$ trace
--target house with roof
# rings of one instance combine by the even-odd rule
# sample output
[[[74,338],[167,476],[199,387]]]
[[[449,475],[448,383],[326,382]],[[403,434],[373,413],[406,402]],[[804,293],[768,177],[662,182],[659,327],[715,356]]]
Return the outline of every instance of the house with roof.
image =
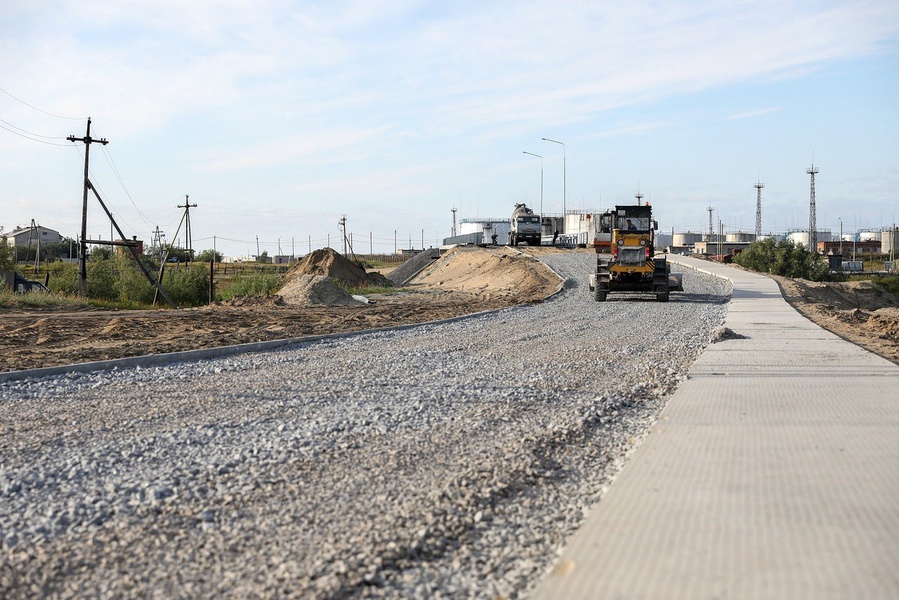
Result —
[[[2,234],[5,239],[7,244],[11,246],[27,246],[31,245],[36,246],[40,243],[40,245],[61,242],[63,238],[59,232],[49,228],[37,225],[26,227],[20,227],[12,231]]]

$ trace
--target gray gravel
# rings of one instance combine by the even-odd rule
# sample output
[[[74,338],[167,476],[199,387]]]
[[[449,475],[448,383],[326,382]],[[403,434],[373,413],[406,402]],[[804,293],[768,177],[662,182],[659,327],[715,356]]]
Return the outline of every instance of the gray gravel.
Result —
[[[448,323],[299,344],[282,350],[161,366],[83,373],[0,384],[0,597],[300,597],[517,598],[527,596],[636,446],[723,319],[730,289],[724,282],[690,271],[684,275],[686,293],[672,294],[672,302],[628,301],[594,302],[585,284],[594,257],[588,254],[560,254],[543,259],[569,280],[561,294],[542,304],[519,307]]]

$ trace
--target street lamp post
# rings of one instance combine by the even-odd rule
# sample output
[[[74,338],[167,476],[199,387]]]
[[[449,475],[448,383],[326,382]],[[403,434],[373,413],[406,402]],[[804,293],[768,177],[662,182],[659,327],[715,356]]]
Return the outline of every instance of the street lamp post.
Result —
[[[525,151],[522,153],[529,155],[540,158],[541,162],[541,184],[540,207],[541,231],[542,235],[542,219],[543,207],[544,185],[544,178],[543,157],[537,154]]]
[[[839,216],[838,218],[840,223],[840,246],[839,244],[840,253],[841,259],[843,255],[843,224],[842,220]]]
[[[563,149],[563,209],[562,214],[563,220],[562,224],[563,234],[565,233],[566,219],[567,186],[567,167],[566,148],[563,142],[544,137],[542,140],[562,145]]]

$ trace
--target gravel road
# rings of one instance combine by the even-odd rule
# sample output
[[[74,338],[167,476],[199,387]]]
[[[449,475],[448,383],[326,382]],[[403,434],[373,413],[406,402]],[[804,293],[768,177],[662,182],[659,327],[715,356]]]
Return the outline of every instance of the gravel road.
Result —
[[[300,344],[284,350],[194,362],[0,383],[0,597],[290,597],[525,598],[641,439],[725,315],[729,291],[726,283],[688,270],[684,277],[686,293],[673,293],[671,302],[629,301],[594,302],[585,285],[592,254],[545,255],[542,259],[568,280],[564,290],[547,302],[444,323]]]

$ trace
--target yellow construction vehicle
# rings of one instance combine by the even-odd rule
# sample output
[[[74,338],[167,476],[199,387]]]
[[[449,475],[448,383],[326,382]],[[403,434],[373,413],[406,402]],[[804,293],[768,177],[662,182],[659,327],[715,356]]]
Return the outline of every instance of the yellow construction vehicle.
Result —
[[[651,206],[646,204],[616,206],[612,219],[611,256],[602,252],[603,248],[596,244],[597,258],[596,272],[590,276],[590,288],[597,301],[605,301],[609,293],[619,292],[654,295],[656,301],[667,302],[671,290],[683,290],[679,276],[672,276],[665,255],[655,256],[655,232],[658,228],[657,222],[653,220]]]

